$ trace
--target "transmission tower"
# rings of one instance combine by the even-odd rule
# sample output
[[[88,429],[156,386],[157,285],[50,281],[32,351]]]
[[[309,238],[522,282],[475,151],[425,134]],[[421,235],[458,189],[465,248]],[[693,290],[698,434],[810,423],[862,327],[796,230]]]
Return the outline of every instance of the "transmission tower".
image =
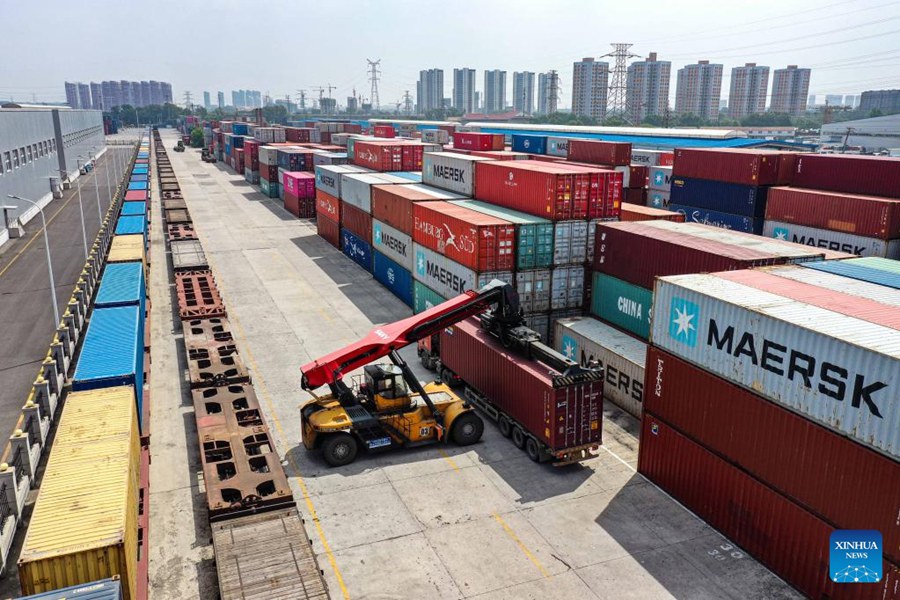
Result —
[[[378,68],[380,65],[381,59],[373,61],[369,59],[367,59],[369,70],[369,79],[371,83],[370,101],[374,110],[378,109],[380,102],[379,97],[378,86],[379,76],[381,72]]]
[[[305,102],[306,104],[306,91],[304,90],[296,90],[300,97],[300,109],[305,112],[306,107]]]
[[[608,90],[608,96],[607,115],[613,115],[626,116],[627,104],[627,65],[628,59],[638,57],[638,55],[629,52],[630,47],[634,44],[626,43],[612,43],[614,51],[603,56],[600,58],[611,57],[615,59],[614,67],[612,73],[612,80]]]
[[[405,114],[409,115],[412,111],[412,99],[409,90],[406,90],[404,94],[403,100],[404,110]]]

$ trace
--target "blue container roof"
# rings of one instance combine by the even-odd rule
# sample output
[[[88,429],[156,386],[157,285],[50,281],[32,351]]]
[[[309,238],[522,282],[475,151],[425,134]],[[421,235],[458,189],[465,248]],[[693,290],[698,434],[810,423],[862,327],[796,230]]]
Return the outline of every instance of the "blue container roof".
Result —
[[[386,174],[392,175],[409,180],[416,183],[422,183],[422,172],[405,172],[401,171],[399,172],[389,172]]]
[[[139,152],[137,156],[137,158],[149,158],[149,152]]]
[[[144,190],[148,189],[148,184],[145,180],[145,182],[130,182],[128,186],[128,190]]]
[[[115,579],[106,579],[93,582],[23,597],[19,600],[121,600],[121,581],[117,578]]]
[[[123,216],[135,216],[146,215],[147,210],[146,207],[146,202],[142,201],[130,201],[124,203],[120,214]]]
[[[142,215],[136,215],[134,216],[121,216],[118,221],[115,231],[115,235],[142,234],[146,233],[146,217]]]
[[[95,301],[95,306],[99,307],[116,306],[135,304],[139,305],[146,295],[144,280],[143,264],[139,262],[131,262],[129,263],[111,263],[106,265]]]
[[[895,289],[900,289],[900,277],[895,273],[865,266],[851,260],[837,260],[801,263],[804,267],[816,269],[822,271],[872,283]]]
[[[135,167],[132,172],[132,175],[148,175],[148,169],[144,167]]]
[[[79,390],[133,384],[138,369],[143,369],[143,364],[138,365],[138,346],[143,347],[143,335],[141,331],[143,323],[143,318],[137,305],[97,308],[92,313],[73,379],[73,390]]]
[[[133,173],[130,178],[130,181],[134,182],[135,181],[147,181],[148,179],[148,174],[138,173]]]

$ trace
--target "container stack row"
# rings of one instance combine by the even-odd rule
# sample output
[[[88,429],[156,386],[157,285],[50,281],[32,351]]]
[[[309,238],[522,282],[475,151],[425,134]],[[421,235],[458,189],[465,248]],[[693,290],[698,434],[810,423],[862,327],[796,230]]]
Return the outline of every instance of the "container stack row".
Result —
[[[116,591],[125,599],[147,599],[148,590],[150,398],[146,383],[150,371],[149,306],[146,283],[147,270],[149,178],[152,172],[149,140],[143,137],[130,170],[122,202],[114,202],[114,234],[98,286],[60,421],[18,563],[19,579],[24,594],[37,594],[90,584]]]
[[[310,545],[270,429],[234,337],[225,306],[203,248],[193,228],[193,222],[165,149],[154,131],[160,182],[168,185],[163,203],[172,273],[177,295],[177,307],[184,335],[184,345],[200,450],[208,515],[211,524],[221,598],[274,597],[327,598],[327,588]]]

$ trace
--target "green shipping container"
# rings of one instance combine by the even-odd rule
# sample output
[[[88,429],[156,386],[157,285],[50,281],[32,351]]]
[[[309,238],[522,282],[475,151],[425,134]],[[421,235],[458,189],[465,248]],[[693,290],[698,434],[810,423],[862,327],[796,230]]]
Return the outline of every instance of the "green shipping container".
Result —
[[[260,181],[260,185],[262,193],[270,198],[274,198],[278,197],[278,184],[269,182],[261,179]]]
[[[511,222],[516,226],[516,270],[525,270],[549,268],[553,263],[554,240],[554,224],[549,220],[510,209],[497,206],[477,200],[460,200],[449,202],[478,212]]]
[[[444,298],[428,287],[418,281],[414,281],[413,293],[414,299],[414,313],[417,314],[422,312],[446,301],[446,298]]]
[[[591,313],[606,321],[635,334],[645,340],[649,338],[650,328],[650,314],[652,303],[652,292],[646,289],[598,272],[593,274]]]

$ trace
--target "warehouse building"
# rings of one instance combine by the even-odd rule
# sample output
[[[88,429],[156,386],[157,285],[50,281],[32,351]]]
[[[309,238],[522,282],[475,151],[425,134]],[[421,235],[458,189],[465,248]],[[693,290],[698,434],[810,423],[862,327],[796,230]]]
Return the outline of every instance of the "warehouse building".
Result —
[[[852,146],[864,148],[868,151],[876,151],[884,149],[895,150],[900,150],[900,114],[826,124],[822,126],[821,133],[823,143]]]
[[[9,211],[9,218],[18,217],[23,224],[37,214],[37,209],[7,197],[11,194],[21,196],[45,205],[52,199],[51,177],[59,181],[70,181],[79,175],[79,156],[98,156],[105,151],[105,140],[102,121],[102,112],[97,110],[79,110],[61,107],[34,106],[9,103],[0,105],[0,202],[6,206],[17,206],[16,210]],[[6,242],[8,234],[5,223],[0,222],[0,243]]]

